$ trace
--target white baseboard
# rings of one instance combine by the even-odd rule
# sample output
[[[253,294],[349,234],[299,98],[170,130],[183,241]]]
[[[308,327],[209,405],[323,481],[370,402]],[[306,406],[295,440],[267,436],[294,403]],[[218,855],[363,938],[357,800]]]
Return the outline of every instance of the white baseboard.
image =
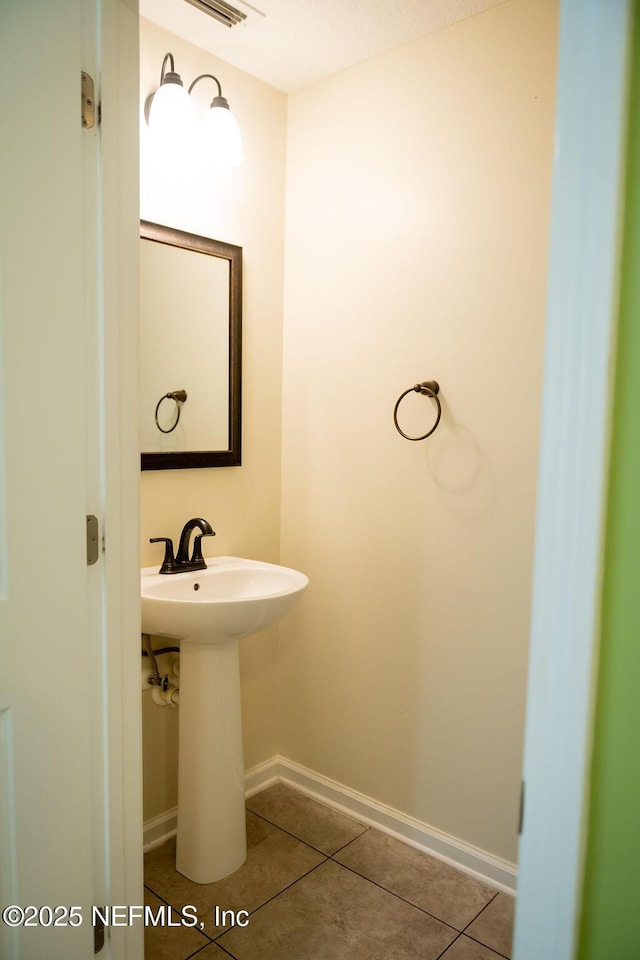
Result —
[[[245,772],[245,795],[247,799],[259,792],[274,784],[280,780],[281,766],[284,759],[277,755],[268,760],[251,768]]]
[[[444,833],[422,822],[283,757],[277,756],[248,770],[245,775],[245,791],[247,798],[277,782],[286,783],[304,794],[440,860],[493,887],[513,895],[516,889],[517,869],[515,865]],[[176,832],[176,808],[144,824],[144,848],[145,852],[162,843]]]
[[[144,822],[143,827],[143,852],[146,853],[155,848],[161,845],[176,834],[177,830],[177,806],[160,815]]]

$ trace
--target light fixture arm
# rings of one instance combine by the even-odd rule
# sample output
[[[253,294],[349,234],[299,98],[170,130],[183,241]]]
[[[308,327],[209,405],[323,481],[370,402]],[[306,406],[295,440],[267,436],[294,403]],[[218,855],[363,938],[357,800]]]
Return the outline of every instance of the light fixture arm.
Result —
[[[221,85],[217,78],[213,75],[209,74],[202,74],[195,78],[195,80],[191,84],[188,89],[189,95],[197,83],[201,80],[207,78],[214,80],[217,86],[218,90],[218,97],[222,97],[222,92]]]
[[[169,51],[165,56],[162,63],[160,84],[162,84],[165,79],[165,73],[168,60],[170,63],[170,71],[175,73],[175,67],[173,55]]]
[[[173,55],[169,52],[165,56],[163,60],[161,71],[160,86],[169,83],[174,83],[180,86],[183,86],[182,80],[179,74],[175,73],[175,67]],[[167,72],[167,65],[168,61],[170,65],[170,70]]]

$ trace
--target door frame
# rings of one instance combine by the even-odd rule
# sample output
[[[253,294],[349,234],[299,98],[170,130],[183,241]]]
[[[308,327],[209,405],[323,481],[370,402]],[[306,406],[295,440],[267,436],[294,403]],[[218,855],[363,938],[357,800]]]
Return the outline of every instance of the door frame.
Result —
[[[139,0],[102,0],[102,61],[99,81],[102,135],[102,199],[101,208],[103,248],[103,387],[104,457],[103,468],[105,523],[104,581],[107,648],[105,652],[108,754],[107,764],[109,892],[111,904],[134,905],[143,904],[142,755],[140,663],[139,530],[139,456],[137,402],[138,367],[139,123]],[[139,924],[110,928],[107,956],[119,960],[143,960],[143,926]]]
[[[521,846],[514,960],[536,960],[541,956],[570,960],[575,954],[581,902],[595,680],[597,672],[600,588],[615,321],[629,29],[633,0],[562,0],[561,11],[556,142],[530,658],[525,753],[526,808]],[[105,480],[108,515],[106,566],[107,621],[110,626],[107,670],[110,677],[109,742],[110,853],[113,903],[138,903],[142,888],[141,746],[139,669],[138,520],[137,384],[137,259],[138,203],[137,165],[131,161],[138,155],[138,0],[104,0],[103,134],[105,173]],[[112,956],[136,959],[142,956],[140,927],[113,929]]]
[[[630,25],[634,0],[563,0],[561,6],[558,86],[541,436],[524,765],[525,791],[513,960],[533,960],[540,957],[569,960],[576,955],[582,898],[595,689],[598,664],[603,545],[617,304]]]

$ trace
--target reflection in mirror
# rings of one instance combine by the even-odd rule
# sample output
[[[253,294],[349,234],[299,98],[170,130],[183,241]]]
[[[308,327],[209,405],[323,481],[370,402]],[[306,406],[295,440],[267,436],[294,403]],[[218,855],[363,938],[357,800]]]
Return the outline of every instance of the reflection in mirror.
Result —
[[[240,465],[242,248],[142,220],[140,234],[140,428],[142,469],[156,469]]]

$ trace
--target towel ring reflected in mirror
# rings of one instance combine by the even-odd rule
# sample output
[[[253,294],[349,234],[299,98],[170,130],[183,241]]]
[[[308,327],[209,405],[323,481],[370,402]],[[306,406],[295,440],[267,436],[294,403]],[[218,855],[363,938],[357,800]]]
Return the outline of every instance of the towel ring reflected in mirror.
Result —
[[[170,392],[162,396],[158,402],[155,409],[155,422],[159,431],[165,434],[171,433],[177,426],[180,420],[182,405],[187,400],[187,393],[183,390],[179,390]],[[165,428],[161,426],[158,417],[159,411],[162,404],[167,398],[176,402],[176,412],[175,419],[171,427]]]

